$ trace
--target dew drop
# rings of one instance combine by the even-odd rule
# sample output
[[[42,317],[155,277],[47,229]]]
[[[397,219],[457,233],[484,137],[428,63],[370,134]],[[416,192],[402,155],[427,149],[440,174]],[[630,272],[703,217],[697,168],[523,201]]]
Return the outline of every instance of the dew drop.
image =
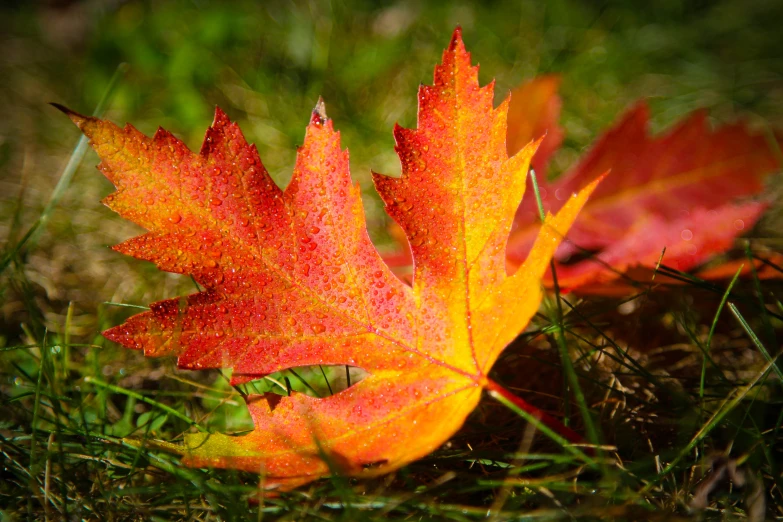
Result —
[[[324,333],[326,329],[324,325],[319,323],[317,323],[312,325],[312,329],[315,334],[319,334]]]

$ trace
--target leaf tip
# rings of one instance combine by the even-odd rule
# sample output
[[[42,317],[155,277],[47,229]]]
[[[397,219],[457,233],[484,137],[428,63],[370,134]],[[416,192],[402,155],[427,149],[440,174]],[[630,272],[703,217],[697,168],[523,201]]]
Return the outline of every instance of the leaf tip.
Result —
[[[119,325],[108,329],[102,332],[101,334],[104,338],[108,340],[119,344],[123,344],[121,340],[125,337],[123,329],[123,325]]]
[[[598,176],[580,190],[572,194],[572,198],[580,201],[577,213],[592,194],[601,182],[610,174],[611,170],[607,170]]]
[[[230,121],[227,114],[220,107],[216,105],[215,108],[215,113],[212,126],[213,127],[219,126],[220,124],[227,123]]]
[[[448,48],[450,52],[460,48],[464,50],[464,43],[462,37],[462,29],[460,25],[457,25],[454,31]]]
[[[321,125],[325,124],[329,119],[326,113],[325,104],[323,99],[320,95],[317,102],[313,109],[311,119],[311,123],[315,123]]]
[[[49,104],[68,116],[80,129],[83,125],[89,118],[78,113],[58,103],[52,102]]]

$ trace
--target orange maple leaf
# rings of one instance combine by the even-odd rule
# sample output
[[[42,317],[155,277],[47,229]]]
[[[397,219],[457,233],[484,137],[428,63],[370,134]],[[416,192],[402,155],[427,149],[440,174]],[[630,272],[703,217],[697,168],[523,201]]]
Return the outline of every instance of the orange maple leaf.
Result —
[[[162,129],[150,139],[134,129],[68,112],[103,160],[99,168],[118,189],[104,201],[112,209],[150,231],[114,247],[120,252],[154,262],[163,270],[192,275],[206,291],[152,304],[151,309],[104,333],[107,338],[151,356],[176,355],[181,369],[232,368],[235,383],[294,367],[312,365],[353,365],[368,371],[366,379],[331,397],[257,395],[246,398],[256,428],[248,435],[188,434],[180,449],[187,465],[237,468],[262,473],[266,486],[287,490],[329,473],[329,463],[348,475],[371,476],[385,473],[432,452],[455,432],[478,403],[482,389],[503,390],[486,376],[505,346],[523,330],[539,306],[542,295],[541,278],[563,236],[597,182],[569,198],[558,215],[548,217],[520,270],[509,276],[506,270],[506,244],[536,142],[509,159],[505,148],[508,100],[493,109],[493,84],[481,88],[458,28],[435,73],[434,85],[419,88],[418,129],[394,128],[403,173],[401,179],[374,174],[374,182],[390,214],[404,229],[416,261],[412,287],[399,282],[378,255],[367,234],[359,188],[350,181],[347,154],[320,103],[314,111],[288,187],[281,191],[270,178],[255,150],[219,108],[199,155]]]
[[[560,208],[575,189],[588,183],[597,175],[610,170],[608,178],[597,190],[569,231],[568,240],[556,252],[558,283],[565,288],[607,292],[608,285],[631,289],[621,279],[649,281],[665,247],[664,264],[679,271],[692,270],[711,258],[730,249],[739,235],[753,227],[769,204],[765,201],[747,199],[763,191],[765,178],[779,167],[775,151],[765,136],[753,134],[741,123],[708,129],[704,111],[695,112],[664,135],[652,138],[648,133],[649,110],[644,103],[638,103],[611,129],[603,135],[581,161],[552,184],[539,177],[544,207],[549,210]],[[536,139],[548,128],[560,129],[556,126],[559,98],[551,80],[544,78],[527,84],[521,88],[532,102],[530,107],[521,100],[511,107],[519,114],[509,113],[509,136],[520,134]],[[508,246],[510,267],[520,266],[532,244],[539,227],[539,211],[534,201],[525,200],[519,208]],[[704,277],[730,276],[739,265],[732,263],[729,269],[711,270],[698,273]],[[509,139],[509,153],[518,150],[517,140]],[[517,130],[520,114],[529,119]],[[552,285],[551,273],[547,273],[545,283]],[[764,275],[774,275],[774,270],[765,270]],[[574,263],[572,256],[584,258]]]

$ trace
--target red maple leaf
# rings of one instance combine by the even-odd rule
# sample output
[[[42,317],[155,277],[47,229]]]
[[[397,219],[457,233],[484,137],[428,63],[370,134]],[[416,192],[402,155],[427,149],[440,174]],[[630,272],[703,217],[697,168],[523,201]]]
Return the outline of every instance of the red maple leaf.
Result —
[[[163,129],[149,139],[129,125],[122,129],[108,122],[68,112],[103,160],[99,168],[118,189],[104,201],[111,208],[149,231],[115,247],[116,251],[154,262],[163,270],[192,275],[205,291],[187,297],[164,300],[103,335],[149,356],[176,355],[181,369],[232,368],[235,383],[294,367],[320,364],[359,366],[369,373],[364,380],[333,396],[318,399],[298,392],[286,397],[269,393],[246,398],[256,429],[241,437],[213,434],[187,434],[184,446],[167,446],[183,453],[188,465],[228,467],[261,472],[267,487],[289,489],[329,473],[329,464],[352,476],[373,476],[391,471],[434,450],[460,428],[485,389],[508,394],[486,376],[502,351],[526,326],[542,298],[541,278],[558,244],[597,182],[571,197],[556,216],[549,216],[519,271],[506,275],[506,243],[537,142],[509,158],[506,151],[507,101],[493,108],[493,85],[479,87],[477,67],[472,67],[458,29],[435,72],[434,85],[420,87],[417,129],[394,128],[402,168],[400,179],[374,174],[374,181],[389,213],[405,231],[416,264],[411,287],[394,277],[367,237],[359,187],[350,182],[347,154],[320,103],[312,117],[288,187],[283,191],[272,182],[255,149],[219,109],[198,155]],[[517,399],[517,403],[552,425],[553,421]],[[565,435],[578,438],[572,431],[560,428]]]
[[[648,281],[659,261],[676,270],[687,271],[699,266],[714,256],[730,249],[739,235],[753,227],[769,204],[766,200],[752,199],[763,191],[766,176],[780,168],[773,144],[762,135],[752,133],[742,122],[710,129],[703,111],[696,112],[661,136],[650,137],[648,130],[649,111],[645,103],[639,103],[624,115],[614,127],[605,133],[577,164],[553,183],[539,177],[543,205],[546,210],[558,210],[573,192],[600,173],[611,172],[582,211],[556,255],[558,282],[563,287],[607,291],[607,283],[634,272]],[[537,125],[528,121],[523,131],[526,139],[538,138],[547,127],[559,134],[556,111],[539,111],[540,106],[559,107],[558,95],[548,82],[535,81],[520,89],[536,102],[532,111],[521,100],[517,110],[529,117],[539,114],[542,119]],[[518,211],[508,248],[509,264],[513,268],[523,261],[540,225],[539,211],[535,201],[526,199]],[[707,277],[725,275],[729,270],[702,272]],[[509,139],[509,152],[513,152],[520,140]],[[515,136],[518,131],[510,126],[508,135]],[[639,275],[634,269],[647,268]],[[510,122],[521,118],[509,115]],[[546,279],[551,285],[551,273]]]

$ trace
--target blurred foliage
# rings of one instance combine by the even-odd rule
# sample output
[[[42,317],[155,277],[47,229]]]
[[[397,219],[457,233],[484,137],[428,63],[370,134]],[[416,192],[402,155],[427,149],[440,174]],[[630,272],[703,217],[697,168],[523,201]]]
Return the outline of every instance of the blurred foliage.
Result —
[[[222,106],[258,147],[265,163],[279,183],[286,183],[311,109],[320,94],[351,152],[354,177],[368,189],[370,169],[386,173],[399,172],[391,130],[393,123],[414,126],[416,84],[431,81],[432,69],[455,26],[460,24],[485,82],[496,78],[499,98],[522,81],[545,72],[562,73],[566,146],[556,160],[554,173],[564,170],[621,111],[638,98],[651,98],[657,130],[696,108],[707,107],[722,121],[741,115],[776,124],[783,118],[783,69],[777,20],[783,19],[783,4],[772,0],[705,2],[664,1],[647,4],[626,1],[478,2],[377,2],[350,0],[326,2],[188,1],[61,1],[3,3],[0,27],[5,51],[0,58],[1,94],[10,112],[0,123],[1,215],[11,215],[22,176],[36,176],[27,200],[40,202],[55,181],[55,165],[33,175],[24,166],[45,154],[65,155],[78,134],[46,104],[53,100],[85,113],[92,111],[120,62],[130,67],[112,102],[108,116],[118,122],[130,121],[146,133],[161,125],[177,134],[196,150],[216,104]],[[371,190],[367,190],[371,229],[380,230],[383,218]],[[99,184],[90,173],[83,183]]]
[[[432,68],[455,25],[462,24],[468,46],[482,66],[482,80],[497,79],[499,97],[525,79],[546,71],[564,74],[565,118],[572,148],[582,149],[634,99],[652,96],[657,125],[668,124],[695,107],[711,107],[719,119],[752,112],[774,121],[780,119],[783,84],[778,20],[783,19],[783,4],[765,0],[709,2],[666,1],[650,3],[559,0],[548,2],[374,2],[355,0],[326,2],[190,1],[20,2],[3,16],[6,54],[1,64],[6,98],[33,111],[41,132],[60,120],[44,103],[55,100],[87,113],[93,108],[119,63],[127,62],[131,68],[112,105],[111,118],[132,121],[146,132],[160,125],[177,132],[196,148],[217,103],[238,120],[276,176],[284,182],[312,106],[321,94],[353,154],[357,177],[366,181],[368,168],[395,169],[390,128],[392,124],[414,125],[416,84],[431,80]],[[5,139],[28,137],[13,132],[3,123]]]

